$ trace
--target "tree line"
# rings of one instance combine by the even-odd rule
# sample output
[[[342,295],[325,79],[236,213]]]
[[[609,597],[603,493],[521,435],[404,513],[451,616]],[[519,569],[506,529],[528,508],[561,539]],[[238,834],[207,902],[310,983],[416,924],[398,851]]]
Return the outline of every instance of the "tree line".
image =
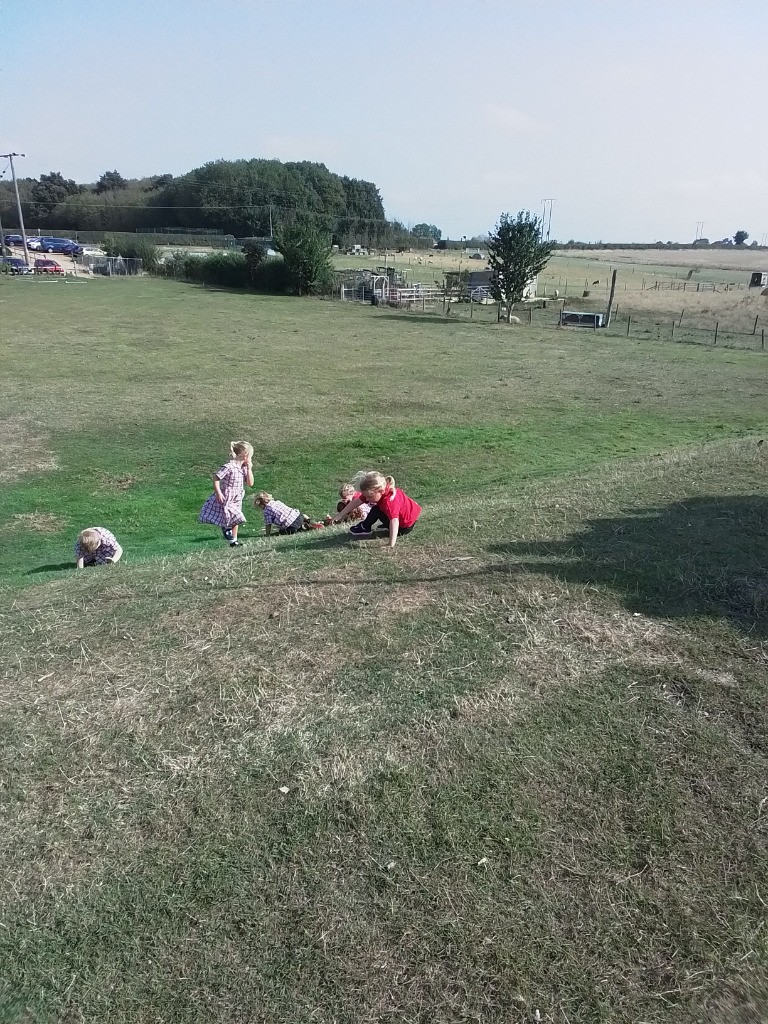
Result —
[[[117,170],[107,171],[94,183],[79,183],[57,171],[18,181],[24,219],[29,228],[114,232],[174,228],[205,228],[239,237],[267,237],[298,223],[328,236],[341,247],[355,243],[375,247],[420,243],[427,247],[442,236],[436,225],[421,223],[410,229],[397,220],[387,220],[379,188],[372,182],[332,173],[324,164],[306,161],[285,163],[272,159],[215,160],[180,176],[164,174],[138,179],[125,179]],[[17,226],[15,200],[10,182],[0,182],[0,217],[5,226]]]

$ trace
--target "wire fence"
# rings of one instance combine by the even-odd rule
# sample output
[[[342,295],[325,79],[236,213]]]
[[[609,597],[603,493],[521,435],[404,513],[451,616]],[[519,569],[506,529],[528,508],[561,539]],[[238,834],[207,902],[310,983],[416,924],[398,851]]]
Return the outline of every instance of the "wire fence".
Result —
[[[673,319],[627,313],[620,317],[614,311],[609,327],[600,327],[593,311],[579,310],[594,320],[589,326],[572,326],[560,323],[563,306],[559,301],[544,300],[538,305],[530,304],[520,308],[513,308],[510,322],[517,329],[533,328],[557,331],[576,337],[588,333],[598,332],[604,336],[729,348],[739,348],[765,352],[766,331],[757,314],[748,326],[717,320],[702,325],[685,319],[685,311]],[[480,303],[472,301],[459,301],[444,292],[440,295],[412,299],[398,304],[398,308],[406,315],[417,313],[429,316],[482,324],[497,324],[506,322],[506,309],[498,303]]]

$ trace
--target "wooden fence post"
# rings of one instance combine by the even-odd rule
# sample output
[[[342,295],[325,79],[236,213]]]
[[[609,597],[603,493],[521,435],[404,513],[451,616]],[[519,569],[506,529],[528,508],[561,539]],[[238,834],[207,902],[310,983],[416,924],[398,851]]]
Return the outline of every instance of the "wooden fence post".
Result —
[[[765,348],[765,329],[761,327],[761,349],[764,350]]]
[[[716,322],[715,328],[714,339],[714,344],[716,347],[717,343],[719,325],[719,322]]]
[[[474,318],[473,317],[473,300],[471,295],[470,297],[470,319]]]
[[[608,328],[610,327],[612,312],[612,308],[616,285],[617,274],[617,270],[613,268],[611,277],[609,297],[605,320],[605,327]]]
[[[630,336],[631,318],[631,313],[628,317],[627,328],[626,336],[628,337]]]
[[[673,319],[671,326],[671,334],[672,340],[674,340],[675,334],[675,322]]]
[[[680,316],[678,326],[681,326],[683,320],[685,309],[686,308],[683,308]]]
[[[532,315],[533,307],[529,305],[529,326],[532,326]]]
[[[755,321],[752,334],[755,335],[759,318],[759,314],[755,316]]]

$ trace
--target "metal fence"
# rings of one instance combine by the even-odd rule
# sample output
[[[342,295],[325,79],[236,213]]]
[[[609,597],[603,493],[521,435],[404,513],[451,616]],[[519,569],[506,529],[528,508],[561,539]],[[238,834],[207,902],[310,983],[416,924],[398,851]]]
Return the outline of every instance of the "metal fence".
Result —
[[[142,260],[137,258],[114,257],[84,254],[76,257],[76,264],[84,273],[112,277],[119,277],[136,276],[142,273]]]

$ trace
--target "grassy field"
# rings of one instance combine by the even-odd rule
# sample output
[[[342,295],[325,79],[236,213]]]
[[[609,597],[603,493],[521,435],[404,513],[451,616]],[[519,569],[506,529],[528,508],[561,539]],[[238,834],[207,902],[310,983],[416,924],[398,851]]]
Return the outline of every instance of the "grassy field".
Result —
[[[768,1018],[766,981],[768,522],[768,365],[761,354],[599,334],[509,328],[330,302],[264,298],[143,279],[85,283],[1,281],[3,428],[0,438],[0,759],[0,1022],[80,1022],[480,1022],[639,1023],[751,1022]],[[350,542],[342,529],[268,541],[251,509],[243,548],[233,553],[195,519],[232,437],[254,442],[257,485],[318,515],[333,507],[337,484],[361,467],[390,470],[426,510],[417,530],[391,553],[377,542]],[[114,529],[127,552],[120,566],[76,574],[67,564],[77,529],[96,523]]]
[[[768,268],[768,252],[679,252],[600,250],[582,253],[566,252],[555,255],[539,277],[534,315],[536,326],[555,327],[562,308],[601,312],[607,309],[612,271],[617,269],[617,285],[614,297],[615,329],[624,333],[629,325],[631,336],[644,336],[649,340],[670,340],[693,344],[714,344],[717,324],[719,345],[765,350],[765,332],[768,327],[768,298],[757,289],[748,289],[750,270]],[[470,260],[457,252],[412,253],[388,255],[386,262],[405,274],[405,281],[443,287],[446,271],[486,269],[486,262]],[[338,269],[372,269],[384,263],[384,257],[351,257],[343,255],[334,258]],[[492,323],[497,317],[496,306],[474,306],[470,314],[473,320]],[[458,320],[470,319],[469,304],[456,304],[449,314]],[[426,302],[424,312],[445,313],[441,299],[433,306]],[[527,322],[528,308],[517,312]],[[542,308],[542,300],[548,300],[546,309]],[[415,310],[422,311],[417,300]],[[661,262],[651,262],[653,255]]]

